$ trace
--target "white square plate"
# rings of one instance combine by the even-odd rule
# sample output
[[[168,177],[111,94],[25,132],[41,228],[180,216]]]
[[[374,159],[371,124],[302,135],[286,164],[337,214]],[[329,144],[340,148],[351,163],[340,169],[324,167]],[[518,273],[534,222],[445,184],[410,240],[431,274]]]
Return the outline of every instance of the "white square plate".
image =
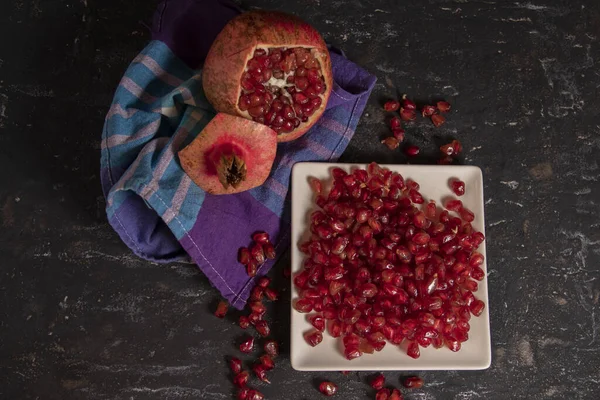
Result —
[[[421,356],[417,359],[413,359],[406,355],[405,350],[388,343],[382,351],[368,354],[350,361],[343,357],[341,339],[332,338],[325,330],[322,343],[313,348],[304,340],[304,333],[314,329],[307,320],[307,314],[300,313],[291,307],[291,364],[294,369],[303,371],[352,370],[476,370],[489,368],[491,361],[491,347],[488,304],[487,277],[480,282],[475,296],[483,301],[486,306],[482,315],[470,319],[469,341],[462,343],[462,349],[455,353],[446,348],[436,349],[431,346],[425,349],[420,349]],[[465,206],[474,212],[476,217],[472,224],[475,229],[485,234],[484,227],[484,210],[482,172],[478,167],[470,166],[389,165],[381,166],[402,174],[405,179],[411,178],[420,184],[420,192],[426,200],[431,199],[442,205],[442,198],[453,195],[448,185],[449,178],[458,178],[466,183],[466,193],[460,198]],[[316,207],[313,202],[313,193],[306,179],[311,176],[327,181],[330,175],[329,170],[333,167],[340,167],[348,171],[356,167],[367,168],[362,164],[298,163],[293,166],[292,179],[292,277],[301,270],[305,256],[298,248],[298,244],[305,238],[309,226],[308,221],[309,215]],[[292,301],[299,296],[292,282]],[[485,240],[478,250],[486,257]],[[485,261],[481,268],[487,273],[487,266]]]

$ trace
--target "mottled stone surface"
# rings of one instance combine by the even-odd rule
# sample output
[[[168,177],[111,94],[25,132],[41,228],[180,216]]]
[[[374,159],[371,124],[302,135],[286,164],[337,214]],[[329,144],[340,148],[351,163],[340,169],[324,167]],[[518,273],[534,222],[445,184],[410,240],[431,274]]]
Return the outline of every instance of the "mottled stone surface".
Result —
[[[387,134],[380,103],[398,90],[421,100],[444,97],[456,107],[443,128],[435,129],[425,121],[407,129],[407,140],[423,147],[426,154],[433,156],[437,145],[451,136],[461,140],[465,148],[464,163],[479,166],[484,170],[493,351],[493,364],[489,370],[474,372],[424,372],[425,388],[405,395],[407,399],[600,399],[600,91],[600,3],[596,1],[369,1],[280,1],[250,0],[245,5],[288,10],[313,22],[328,40],[379,77],[379,83],[343,161],[407,162],[400,151],[391,152],[378,142]],[[191,265],[153,265],[132,256],[106,222],[98,175],[100,131],[114,90],[124,69],[149,38],[142,22],[150,19],[155,4],[147,1],[85,0],[46,1],[17,0],[0,3],[0,336],[0,399],[229,399],[234,394],[225,360],[241,335],[233,314],[223,323],[210,314],[219,298],[204,277]],[[315,386],[322,377],[337,381],[345,399],[365,399],[374,397],[365,382],[370,373],[303,373],[292,371],[285,354],[271,376],[274,385],[260,387],[270,399],[319,399]],[[288,336],[288,301],[275,305],[275,335],[285,343]],[[400,373],[386,373],[389,382],[397,386]],[[280,268],[273,273],[281,281]]]

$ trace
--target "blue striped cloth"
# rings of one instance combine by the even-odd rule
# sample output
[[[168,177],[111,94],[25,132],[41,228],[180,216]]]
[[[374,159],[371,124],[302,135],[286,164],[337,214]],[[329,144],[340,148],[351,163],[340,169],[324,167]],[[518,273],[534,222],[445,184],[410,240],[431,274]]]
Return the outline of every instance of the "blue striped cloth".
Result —
[[[269,232],[279,256],[290,246],[289,231],[289,200],[288,195],[291,167],[298,161],[335,160],[342,154],[352,136],[376,79],[338,53],[331,52],[335,84],[327,110],[318,122],[307,134],[292,142],[280,144],[271,174],[262,186],[237,195],[213,196],[205,193],[184,173],[176,153],[192,141],[216,113],[202,92],[201,72],[192,70],[162,42],[154,40],[132,62],[118,86],[104,126],[101,147],[101,179],[106,198],[108,220],[126,244],[140,257],[157,262],[191,260],[199,266],[216,288],[238,309],[244,306],[254,282],[236,261],[237,249],[248,245],[253,231],[262,230]],[[272,265],[272,260],[260,268],[259,275],[266,274]]]

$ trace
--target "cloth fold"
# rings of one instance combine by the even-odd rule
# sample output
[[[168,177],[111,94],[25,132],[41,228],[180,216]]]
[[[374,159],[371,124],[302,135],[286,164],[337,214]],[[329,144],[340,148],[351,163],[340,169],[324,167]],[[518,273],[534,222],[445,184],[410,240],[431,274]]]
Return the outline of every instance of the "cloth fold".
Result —
[[[202,92],[201,71],[197,70],[217,33],[239,10],[227,1],[168,0],[160,4],[154,21],[153,40],[132,62],[118,86],[104,125],[101,147],[101,179],[107,202],[108,220],[126,244],[139,256],[156,262],[194,261],[211,282],[234,307],[242,309],[256,280],[247,276],[242,266],[237,263],[238,248],[250,245],[252,233],[260,229],[269,233],[279,256],[290,246],[289,188],[291,167],[298,161],[333,161],[342,154],[353,134],[375,82],[374,77],[336,52],[331,52],[335,84],[325,113],[307,134],[292,142],[280,144],[270,176],[262,186],[236,195],[220,196],[209,195],[196,186],[180,167],[177,152],[193,140],[216,113]],[[258,277],[266,274],[276,260],[269,260],[259,268]]]

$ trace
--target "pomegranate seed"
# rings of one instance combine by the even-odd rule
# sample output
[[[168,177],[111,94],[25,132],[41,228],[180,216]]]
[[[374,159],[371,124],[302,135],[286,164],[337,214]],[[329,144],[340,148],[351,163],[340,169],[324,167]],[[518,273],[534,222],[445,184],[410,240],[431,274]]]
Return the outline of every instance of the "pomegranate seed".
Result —
[[[390,126],[392,130],[397,129],[401,129],[402,122],[401,119],[397,117],[393,117],[390,121]]]
[[[474,213],[468,209],[463,207],[459,211],[459,213],[461,217],[464,221],[471,222],[474,220]]]
[[[321,332],[325,331],[325,322],[324,318],[318,315],[313,316],[309,317],[309,321],[315,328]]]
[[[246,268],[246,272],[249,277],[253,277],[256,276],[258,268],[258,263],[256,260],[252,259],[251,259],[247,265]]]
[[[463,208],[463,204],[462,201],[455,199],[450,199],[452,200],[448,200],[445,204],[445,208],[450,211],[458,211]]]
[[[389,400],[402,400],[404,399],[400,391],[399,390],[394,388],[391,393],[388,399]]]
[[[405,136],[405,130],[401,128],[396,128],[392,130],[393,136],[399,141],[397,142],[401,142],[404,140]]]
[[[318,179],[313,177],[309,177],[308,180],[311,188],[316,194],[320,194],[322,190],[322,184],[321,180]]]
[[[274,367],[274,363],[272,359],[269,355],[265,354],[266,355],[262,355],[259,359],[260,363],[268,370],[272,370]]]
[[[238,256],[238,261],[243,265],[247,265],[250,260],[250,252],[248,248],[244,247],[243,247],[239,249]]]
[[[381,143],[385,144],[390,150],[394,150],[398,148],[399,146],[399,141],[396,137],[392,136],[393,137],[388,137],[381,141]]]
[[[407,350],[407,355],[414,359],[416,359],[420,357],[420,352],[418,343],[414,342],[411,342],[408,347]]]
[[[425,117],[429,117],[435,114],[436,110],[436,109],[434,106],[430,105],[425,105],[422,110],[422,116]]]
[[[238,391],[237,396],[237,400],[246,400],[248,399],[248,395],[250,391],[250,389],[246,388],[242,388]]]
[[[268,287],[271,281],[271,279],[267,277],[260,277],[257,282],[257,286],[263,288],[263,289]],[[255,300],[260,300],[260,298],[259,298]]]
[[[377,394],[376,392],[375,400],[389,400],[390,395],[391,393],[389,389],[385,388],[378,390]]]
[[[278,300],[278,296],[279,296],[278,292],[274,289],[270,288],[266,288],[264,293],[268,300],[273,301],[274,301]]]
[[[242,370],[242,363],[240,359],[233,357],[230,360],[229,364],[230,368],[235,375],[239,374]]]
[[[416,110],[416,105],[412,100],[408,99],[406,94],[402,96],[402,102],[401,106],[405,109],[412,110]]]
[[[465,194],[465,184],[462,180],[455,179],[451,181],[451,188],[454,193],[458,196],[461,196]]]
[[[321,332],[315,330],[306,334],[305,337],[306,341],[313,347],[314,347],[321,343],[323,339],[323,336]]]
[[[472,314],[476,316],[480,316],[482,314],[485,307],[485,303],[483,301],[479,300],[475,300],[469,307],[470,310]]]
[[[431,116],[431,119],[435,127],[438,127],[445,123],[445,117],[439,114],[435,114]]]
[[[243,341],[240,345],[240,351],[244,353],[251,353],[253,349],[254,345],[254,338],[252,337],[248,337],[247,339]]]
[[[335,384],[329,381],[325,381],[319,384],[319,391],[326,396],[332,396],[337,392],[338,388]]]
[[[446,112],[450,111],[451,107],[451,106],[448,102],[444,101],[438,101],[437,104],[437,109],[441,112]]]
[[[403,384],[406,388],[411,388],[418,389],[422,387],[424,382],[423,379],[417,376],[412,376],[414,377],[408,377],[404,379]]]
[[[404,108],[401,108],[400,111],[400,116],[403,121],[414,121],[416,118],[416,113],[414,109],[413,110]]]
[[[228,310],[228,303],[225,301],[220,301],[217,306],[216,310],[214,314],[219,318],[224,318]]]
[[[249,377],[249,373],[246,371],[241,371],[234,376],[233,382],[236,387],[241,388],[245,387],[248,381]]]
[[[313,307],[313,303],[311,300],[305,299],[299,299],[295,302],[294,307],[295,309],[300,312],[305,313],[312,311]]]
[[[455,352],[459,351],[461,347],[461,343],[457,340],[454,338],[450,336],[449,336],[445,338],[445,343],[448,348],[452,351]]]
[[[269,242],[269,235],[265,232],[257,232],[252,235],[252,239],[253,241],[261,244],[265,244]]]
[[[408,145],[404,150],[405,154],[412,157],[417,155],[420,153],[420,149],[418,146],[414,145]]]
[[[381,374],[380,374],[376,376],[371,380],[370,384],[374,389],[379,390],[383,388],[385,384],[385,376]]]
[[[268,370],[266,366],[262,364],[255,364],[252,368],[253,372],[254,372],[258,379],[266,383],[271,383],[268,379],[266,375],[267,370]]]
[[[264,347],[264,351],[273,358],[279,354],[279,347],[276,341],[272,340],[269,340],[265,342]]]
[[[270,333],[270,328],[267,322],[263,320],[259,320],[255,325],[255,328],[260,335],[264,337],[267,337]]]
[[[398,110],[400,105],[398,101],[392,100],[390,100],[384,103],[384,109],[389,112]]]
[[[440,165],[449,165],[453,163],[453,158],[449,156],[442,157],[444,158],[439,159],[437,163]]]
[[[362,351],[356,346],[349,346],[344,348],[344,355],[346,359],[351,360],[362,356]]]
[[[246,329],[249,327],[250,323],[248,317],[244,316],[240,316],[239,321],[239,325],[242,329]]]
[[[248,391],[247,398],[245,399],[250,400],[262,400],[264,399],[264,395],[260,392],[254,389]]]
[[[274,246],[270,243],[267,243],[263,245],[263,250],[264,254],[267,259],[275,259],[276,255]]]
[[[262,264],[265,260],[264,251],[263,253],[263,248],[259,243],[255,243],[250,249],[251,256],[260,264]]]

